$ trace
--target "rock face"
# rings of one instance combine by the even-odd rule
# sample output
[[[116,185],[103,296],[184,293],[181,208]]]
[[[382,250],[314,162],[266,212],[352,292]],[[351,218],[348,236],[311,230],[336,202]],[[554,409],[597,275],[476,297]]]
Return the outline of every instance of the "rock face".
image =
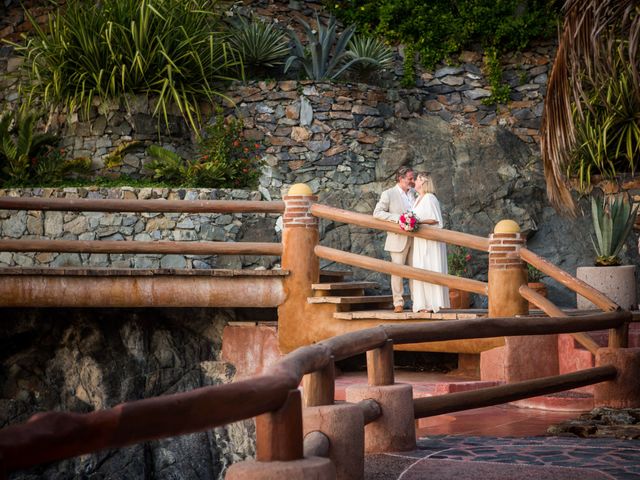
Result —
[[[0,426],[23,422],[38,411],[59,410],[85,412],[114,406],[122,402],[190,390],[200,387],[233,381],[235,370],[233,366],[217,360],[221,347],[222,328],[230,318],[228,313],[213,309],[60,310],[53,309],[2,309],[3,327],[0,333],[2,352],[0,359]],[[118,450],[101,452],[13,474],[12,479],[132,478],[187,479],[191,478],[214,479],[223,478],[227,466],[254,454],[254,422],[250,420],[205,432],[146,443]]]

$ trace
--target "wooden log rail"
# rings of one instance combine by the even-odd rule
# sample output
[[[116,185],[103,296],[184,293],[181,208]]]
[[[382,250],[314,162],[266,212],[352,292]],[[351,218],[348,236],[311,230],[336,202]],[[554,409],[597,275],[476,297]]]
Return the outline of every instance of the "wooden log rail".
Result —
[[[520,255],[522,259],[550,277],[554,279],[571,290],[581,295],[596,305],[596,306],[604,311],[615,311],[622,308],[601,292],[584,282],[574,277],[526,248],[520,248]]]
[[[278,256],[282,255],[282,245],[278,243],[256,242],[214,242],[208,241],[190,242],[168,241],[109,241],[93,240],[89,241],[73,240],[26,240],[0,240],[0,251],[15,252],[54,252],[77,253],[116,253],[204,255],[267,255]]]
[[[541,378],[481,389],[423,398],[414,398],[414,410],[415,418],[421,418],[459,411],[496,405],[536,396],[559,392],[597,383],[615,378],[617,374],[617,370],[614,366],[608,365],[561,375]]]
[[[392,232],[409,236],[439,241],[447,243],[487,252],[489,251],[489,240],[486,238],[460,232],[426,226],[421,226],[419,230],[415,232],[407,232],[403,230],[395,223],[377,219],[369,215],[357,213],[328,206],[319,204],[315,204],[311,206],[311,213],[316,217],[354,225]]]
[[[12,197],[0,196],[0,209],[13,210],[71,211],[102,212],[155,212],[194,213],[276,213],[280,214],[284,212],[284,202],[280,201],[206,200],[166,200],[162,199],[150,200],[106,199],[45,198],[35,197]]]
[[[374,271],[396,275],[407,278],[467,291],[487,296],[487,284],[484,282],[440,273],[409,266],[402,265],[357,254],[346,252],[328,247],[317,245],[314,250],[315,254],[320,258]]]
[[[274,417],[286,424],[277,427],[278,431],[297,439],[300,445],[291,445],[290,440],[280,440],[274,447],[260,446],[258,450],[263,461],[289,458],[302,454],[302,436],[300,428],[300,401],[298,387],[303,375],[325,369],[333,362],[371,350],[388,348],[390,339],[396,344],[499,336],[567,333],[618,327],[631,319],[630,311],[561,318],[499,318],[435,322],[409,325],[381,326],[350,333],[297,349],[267,369],[266,373],[230,384],[206,387],[187,392],[124,403],[108,409],[83,414],[66,412],[39,413],[23,424],[13,425],[0,430],[0,454],[7,472],[110,448],[119,448],[136,443],[201,431],[236,421],[262,415],[268,416],[257,423],[260,429],[275,428]],[[258,441],[272,441],[274,436],[268,432],[257,432]],[[593,378],[610,378],[611,370],[596,370]],[[362,406],[365,414],[376,406]],[[379,358],[389,357],[383,351]]]

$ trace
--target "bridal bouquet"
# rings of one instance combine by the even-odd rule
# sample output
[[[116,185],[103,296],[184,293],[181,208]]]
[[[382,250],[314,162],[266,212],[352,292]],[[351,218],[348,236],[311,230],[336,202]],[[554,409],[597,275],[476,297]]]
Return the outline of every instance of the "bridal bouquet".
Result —
[[[410,232],[418,230],[419,226],[418,220],[414,213],[410,211],[400,214],[399,221],[399,225],[402,230]]]

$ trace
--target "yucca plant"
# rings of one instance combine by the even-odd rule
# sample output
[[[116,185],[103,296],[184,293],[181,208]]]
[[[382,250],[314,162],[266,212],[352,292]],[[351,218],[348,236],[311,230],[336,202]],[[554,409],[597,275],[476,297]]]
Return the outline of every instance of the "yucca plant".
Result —
[[[337,22],[335,17],[331,16],[326,28],[320,21],[316,14],[317,31],[311,28],[307,22],[299,18],[296,19],[303,27],[308,43],[305,49],[302,41],[295,32],[291,33],[291,37],[294,43],[293,53],[286,61],[284,70],[286,73],[295,62],[300,63],[309,79],[318,81],[323,80],[334,80],[358,63],[375,63],[375,59],[367,57],[352,57],[347,52],[347,47],[355,32],[355,25],[348,26],[339,36],[337,32]]]
[[[90,2],[83,0],[67,0],[64,13],[60,10],[50,16],[48,26],[43,28],[27,13],[35,31],[22,45],[15,44],[16,51],[25,58],[23,64],[28,81],[22,85],[22,90],[30,98],[39,98],[47,105],[64,106],[72,111],[78,108],[87,115],[96,97],[103,100],[124,98],[131,94],[149,95],[157,99],[154,113],[168,125],[168,113],[175,106],[194,131],[198,133],[201,119],[199,101],[211,101],[220,94],[214,83],[232,79],[241,63],[238,55],[226,40],[226,34],[216,12],[216,0],[104,0],[100,2]]]
[[[636,218],[639,204],[633,204],[626,192],[617,194],[605,195],[601,200],[591,196],[592,220],[596,238],[591,238],[597,257],[595,262],[596,266],[611,266],[620,265],[621,261],[618,256],[630,233]]]
[[[274,24],[265,22],[253,17],[249,20],[241,16],[232,28],[229,40],[230,44],[238,51],[246,71],[250,75],[260,74],[267,70],[283,64],[285,58],[290,51],[288,38],[286,34],[278,30]]]
[[[393,64],[393,50],[383,42],[377,38],[358,34],[353,36],[349,43],[346,57],[353,59],[372,59],[372,61],[360,61],[351,66],[351,71],[359,78],[365,80],[369,80],[373,74],[380,70],[391,68]]]

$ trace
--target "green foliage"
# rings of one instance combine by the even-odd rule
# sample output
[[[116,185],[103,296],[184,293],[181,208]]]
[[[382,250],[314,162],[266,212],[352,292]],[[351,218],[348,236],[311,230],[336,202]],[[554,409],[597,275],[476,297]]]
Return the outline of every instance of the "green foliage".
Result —
[[[6,186],[15,185],[26,185],[50,180],[54,181],[62,177],[68,170],[69,165],[66,165],[60,150],[53,148],[58,142],[58,138],[52,134],[36,132],[36,126],[39,116],[34,113],[26,113],[18,110],[14,113],[6,113],[0,116],[0,183]]]
[[[502,69],[497,50],[495,47],[490,47],[486,49],[484,59],[487,75],[492,92],[491,96],[482,100],[483,105],[492,105],[498,103],[507,103],[510,99],[511,88],[509,85],[502,82]]]
[[[618,57],[614,61],[612,71],[601,75],[592,82],[588,82],[582,101],[583,107],[580,111],[574,104],[573,119],[576,131],[576,147],[571,154],[571,160],[567,169],[567,176],[577,178],[580,190],[587,190],[591,182],[592,175],[600,175],[606,178],[614,178],[618,173],[635,172],[637,159],[640,158],[640,89],[633,81],[633,66],[621,51],[617,51]]]
[[[141,145],[143,143],[140,141],[133,140],[129,141],[125,141],[123,142],[106,155],[103,162],[105,169],[112,169],[117,168],[121,166],[123,162],[123,154],[127,151],[131,149]]]
[[[371,59],[371,61],[361,61],[352,65],[351,70],[357,77],[363,80],[370,80],[371,76],[380,70],[391,68],[393,61],[393,52],[391,48],[379,39],[361,34],[355,34],[349,43],[346,57],[350,59]]]
[[[146,168],[154,172],[154,178],[167,183],[184,186],[219,188],[248,188],[255,187],[260,176],[263,163],[259,154],[260,144],[245,140],[243,132],[244,127],[242,120],[232,119],[225,119],[222,113],[218,112],[215,123],[206,127],[205,134],[199,142],[198,153],[193,159],[184,159],[174,152],[158,146],[150,146],[146,152],[154,159],[147,164]]]
[[[544,273],[539,270],[531,264],[527,264],[527,266],[528,282],[535,283],[540,282],[543,277],[545,277]]]
[[[452,245],[448,247],[447,259],[448,261],[448,274],[468,278],[472,276],[472,272],[469,263],[472,257],[468,250],[464,247]]]
[[[416,78],[415,57],[416,51],[414,45],[407,45],[405,48],[405,54],[403,64],[403,76],[401,80],[401,85],[405,88],[410,88],[415,87],[416,83]]]
[[[73,111],[78,108],[87,115],[96,95],[103,100],[123,97],[128,94],[142,94],[157,97],[155,112],[168,125],[168,112],[175,105],[190,126],[197,132],[200,121],[199,101],[206,100],[211,101],[220,94],[212,82],[229,80],[240,65],[239,57],[226,41],[218,17],[215,13],[216,0],[106,0],[99,2],[80,0],[67,0],[64,14],[60,9],[49,18],[48,26],[43,29],[27,12],[35,33],[27,38],[24,45],[15,45],[16,51],[24,57],[24,72],[28,80],[21,87],[30,99],[38,98],[48,105],[62,105]]]
[[[448,0],[344,0],[326,2],[331,11],[347,24],[356,24],[364,31],[383,36],[390,40],[414,46],[425,66],[431,68],[460,50],[476,44],[496,47],[499,51],[524,49],[534,38],[554,36],[561,5],[560,0],[459,0],[455,2]]]
[[[254,75],[259,75],[276,66],[284,64],[284,59],[290,52],[287,35],[278,30],[273,24],[262,21],[254,17],[250,20],[240,17],[231,33],[229,40],[231,44],[238,52],[248,73]]]
[[[334,80],[359,63],[376,64],[376,59],[367,57],[356,57],[354,51],[348,54],[347,47],[355,31],[355,26],[349,26],[341,34],[337,35],[337,21],[332,15],[326,27],[322,24],[316,14],[317,31],[312,29],[310,25],[300,18],[297,19],[304,29],[308,44],[305,49],[302,42],[295,32],[290,34],[294,44],[292,55],[286,61],[284,71],[286,72],[296,62],[301,64],[308,78],[314,80]]]
[[[601,199],[591,198],[592,220],[596,238],[591,238],[597,257],[595,264],[601,266],[621,265],[618,255],[625,243],[631,231],[637,215],[639,204],[633,204],[626,192],[616,194],[606,195]]]

